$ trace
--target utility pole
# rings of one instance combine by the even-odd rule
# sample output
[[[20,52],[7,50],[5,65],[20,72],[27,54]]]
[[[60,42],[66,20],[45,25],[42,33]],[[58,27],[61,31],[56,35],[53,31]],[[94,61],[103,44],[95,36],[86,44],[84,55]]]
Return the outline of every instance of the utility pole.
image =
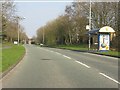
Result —
[[[17,17],[17,22],[18,34],[18,46],[19,44],[19,17]]]
[[[89,31],[91,31],[91,0],[90,0],[90,4],[89,11]],[[91,36],[89,32],[89,51],[91,47]]]
[[[18,44],[19,46],[20,37],[20,33],[19,28],[20,30],[19,21],[20,20],[22,20],[26,18],[22,18],[18,16],[15,18],[17,19],[17,23],[18,33]]]
[[[43,28],[43,45],[44,43],[44,26]]]

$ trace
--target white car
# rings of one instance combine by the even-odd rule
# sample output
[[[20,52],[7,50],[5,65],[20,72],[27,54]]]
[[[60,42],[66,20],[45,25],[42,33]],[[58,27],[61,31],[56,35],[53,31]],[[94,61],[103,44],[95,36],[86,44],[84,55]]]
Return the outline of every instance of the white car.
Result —
[[[14,44],[18,44],[18,42],[16,41],[14,41]]]
[[[42,47],[43,45],[41,42],[40,46]]]

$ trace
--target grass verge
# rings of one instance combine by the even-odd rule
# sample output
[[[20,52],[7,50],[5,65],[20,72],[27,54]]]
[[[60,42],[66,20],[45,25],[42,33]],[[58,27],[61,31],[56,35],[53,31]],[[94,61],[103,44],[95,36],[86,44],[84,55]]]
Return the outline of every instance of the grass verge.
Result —
[[[18,62],[24,54],[25,52],[25,48],[21,45],[17,46],[19,45],[15,45],[11,44],[9,46],[11,47],[6,49],[3,48],[2,51],[2,70],[0,72],[2,71],[3,72],[10,68],[10,67]],[[7,44],[7,46],[8,46],[8,45]]]
[[[78,46],[74,45],[58,45],[60,46],[55,46],[55,48],[67,49],[72,50],[77,50],[80,51],[78,50],[88,51],[88,45],[76,45]],[[120,58],[120,52],[114,51],[109,50],[111,51],[101,52],[96,52],[98,51],[94,52],[98,54],[108,55],[115,56],[119,56]]]
[[[58,46],[54,46],[57,48],[65,49],[74,50],[88,50],[87,45],[60,45]]]
[[[108,51],[104,52],[97,52],[95,53],[106,55],[119,56],[120,58],[120,52],[114,51]]]

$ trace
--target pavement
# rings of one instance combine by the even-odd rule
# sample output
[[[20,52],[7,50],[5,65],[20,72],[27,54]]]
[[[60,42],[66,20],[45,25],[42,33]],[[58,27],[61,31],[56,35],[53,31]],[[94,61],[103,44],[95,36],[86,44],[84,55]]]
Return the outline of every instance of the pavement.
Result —
[[[26,54],[21,62],[5,76],[3,77],[2,82],[2,88],[118,88],[118,87],[120,84],[118,77],[118,70],[120,70],[118,66],[118,58],[111,57],[93,54],[85,52],[77,52],[69,50],[58,49],[52,48],[40,47],[33,45],[25,45],[26,50]]]

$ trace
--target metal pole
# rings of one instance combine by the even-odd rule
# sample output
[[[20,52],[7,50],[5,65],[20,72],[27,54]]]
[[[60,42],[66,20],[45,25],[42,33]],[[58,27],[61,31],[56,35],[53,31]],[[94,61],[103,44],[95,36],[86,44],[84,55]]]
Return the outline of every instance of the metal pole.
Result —
[[[17,18],[17,22],[18,34],[18,44],[19,46],[20,37],[20,33],[19,28],[20,30],[19,21],[19,20],[26,19],[24,18],[20,18],[19,16],[15,17]]]
[[[43,45],[44,43],[44,26],[43,28]]]
[[[91,31],[91,0],[90,0],[90,4],[89,13],[89,31]],[[90,39],[91,35],[89,33],[89,49],[90,51],[91,43],[91,39],[90,41],[91,37]]]
[[[17,20],[18,26],[18,46],[19,44],[19,20]]]

